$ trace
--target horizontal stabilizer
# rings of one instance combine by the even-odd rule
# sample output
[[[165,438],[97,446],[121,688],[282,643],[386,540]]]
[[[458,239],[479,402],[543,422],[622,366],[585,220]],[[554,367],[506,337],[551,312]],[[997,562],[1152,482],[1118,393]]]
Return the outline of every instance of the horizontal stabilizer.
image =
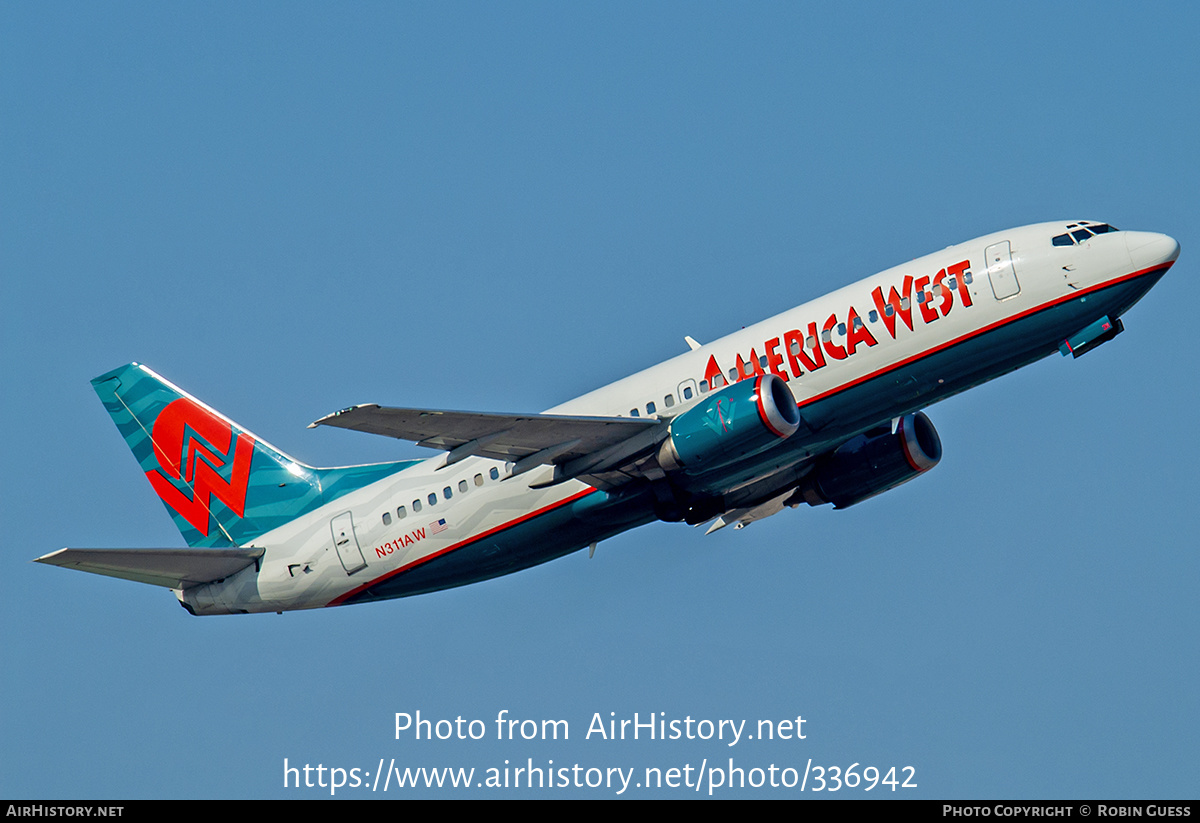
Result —
[[[260,548],[218,549],[77,549],[65,548],[35,559],[37,562],[176,589],[181,589],[228,577],[254,563],[263,556],[265,550]]]
[[[469,455],[514,462],[539,453],[546,453],[545,463],[562,464],[623,442],[646,430],[664,426],[662,422],[652,419],[535,414],[520,415],[386,407],[370,404],[353,407],[327,416],[310,424],[339,427],[412,441],[422,446],[451,451],[462,449],[453,456],[458,459]]]

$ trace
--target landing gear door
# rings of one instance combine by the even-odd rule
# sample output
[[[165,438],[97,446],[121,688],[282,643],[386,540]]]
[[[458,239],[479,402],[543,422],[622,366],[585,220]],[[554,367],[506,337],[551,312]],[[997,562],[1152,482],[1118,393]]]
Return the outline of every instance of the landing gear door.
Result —
[[[987,247],[985,254],[988,274],[993,292],[997,300],[1003,300],[1014,296],[1020,292],[1020,288],[1012,262],[1010,245],[1009,241],[1003,241]]]
[[[355,536],[351,512],[345,512],[333,518],[331,525],[334,544],[339,558],[348,575],[355,573],[367,565]]]

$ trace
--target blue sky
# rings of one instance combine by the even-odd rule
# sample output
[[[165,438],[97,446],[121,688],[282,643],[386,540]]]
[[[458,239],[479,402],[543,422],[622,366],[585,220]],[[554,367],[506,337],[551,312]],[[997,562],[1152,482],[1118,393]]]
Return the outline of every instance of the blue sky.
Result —
[[[0,795],[11,797],[323,797],[329,790],[283,789],[283,762],[375,770],[381,758],[410,766],[554,766],[667,768],[729,760],[741,767],[915,766],[916,797],[1195,797],[1198,739],[1196,464],[1194,339],[1198,101],[1197,13],[1182,4],[1060,6],[736,4],[8,4],[0,7],[0,292],[9,401],[3,405],[3,667],[0,682]],[[803,509],[707,537],[688,526],[655,524],[533,570],[453,591],[369,606],[238,618],[190,618],[165,590],[34,565],[30,559],[63,546],[177,546],[183,543],[87,383],[92,376],[140,360],[288,452],[319,466],[420,456],[401,442],[305,425],[328,412],[359,402],[501,411],[538,411],[685,350],[684,334],[707,341],[907,259],[1007,226],[1078,217],[1175,235],[1184,251],[1171,273],[1125,317],[1127,333],[1077,362],[1052,358],[931,408],[946,456],[930,475],[851,510]],[[720,720],[805,718],[805,741],[585,741],[594,713]],[[433,719],[567,719],[570,741],[418,741],[393,735],[396,711]],[[480,794],[613,797],[609,788]],[[796,795],[746,787],[719,796]]]

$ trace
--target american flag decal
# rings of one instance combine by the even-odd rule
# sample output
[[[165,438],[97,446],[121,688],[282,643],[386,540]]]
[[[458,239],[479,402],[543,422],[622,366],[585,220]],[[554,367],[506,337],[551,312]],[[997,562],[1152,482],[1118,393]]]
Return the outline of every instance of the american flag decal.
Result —
[[[446,519],[440,519],[429,524],[430,534],[431,536],[439,533],[447,529]]]

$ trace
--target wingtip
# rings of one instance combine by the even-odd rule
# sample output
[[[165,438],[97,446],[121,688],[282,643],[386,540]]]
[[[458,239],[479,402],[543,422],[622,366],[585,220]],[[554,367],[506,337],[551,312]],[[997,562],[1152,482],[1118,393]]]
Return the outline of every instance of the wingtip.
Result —
[[[326,415],[309,424],[307,428],[312,429],[322,425],[330,425],[328,421],[353,411],[357,409],[369,407],[378,407],[378,404],[358,404],[358,405],[347,407]]]
[[[343,409],[339,409],[335,412],[308,423],[308,428],[317,428],[317,426],[330,426],[335,424],[330,421],[349,413],[354,412],[359,409],[376,409],[380,408],[379,403],[359,403],[358,406],[348,406]]]

